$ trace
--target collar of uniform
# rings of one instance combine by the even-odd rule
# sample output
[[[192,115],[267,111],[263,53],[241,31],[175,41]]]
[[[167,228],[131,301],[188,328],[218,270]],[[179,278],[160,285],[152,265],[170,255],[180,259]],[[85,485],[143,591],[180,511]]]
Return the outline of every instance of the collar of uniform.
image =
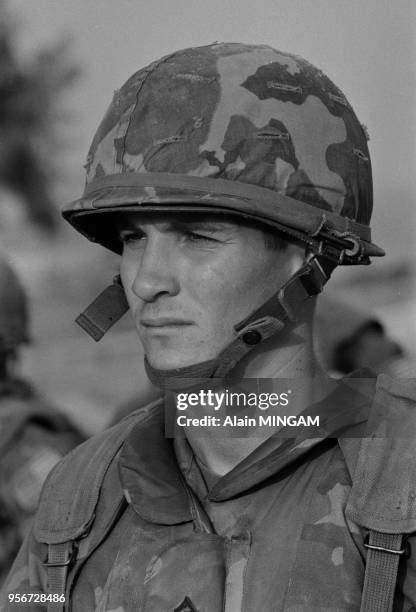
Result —
[[[192,521],[192,502],[175,457],[172,440],[165,438],[163,402],[161,402],[148,412],[132,430],[124,443],[119,460],[120,472],[120,477],[126,498],[137,514],[147,521],[158,524],[171,525]]]
[[[333,391],[321,401],[314,404],[302,412],[303,416],[320,416],[320,425],[316,437],[311,437],[306,427],[302,428],[302,433],[295,438],[283,438],[276,434],[267,439],[232,470],[216,482],[209,492],[209,500],[214,501],[224,501],[239,495],[263,482],[293,465],[299,464],[304,455],[319,452],[344,435],[348,437],[363,437],[365,433],[369,410],[375,391],[376,377],[370,369],[362,369],[337,382]]]
[[[310,407],[303,415],[321,415],[319,437],[311,438],[306,429],[295,438],[270,437],[231,471],[214,483],[208,494],[210,501],[224,501],[242,494],[302,460],[306,454],[319,451],[325,444],[347,432],[347,437],[361,436],[367,420],[368,410],[374,394],[375,384],[374,374],[368,370],[353,373],[351,377],[338,382],[334,391],[323,400]],[[163,403],[159,403],[140,420],[130,433],[124,444],[120,458],[120,478],[128,501],[142,518],[152,523],[170,525],[192,521],[195,514],[191,493],[179,466],[172,440],[165,438]],[[196,468],[191,449],[186,442],[187,452],[178,454],[187,481],[194,491],[205,498],[205,486],[195,486],[195,477],[199,482],[202,477],[200,471],[195,475]]]

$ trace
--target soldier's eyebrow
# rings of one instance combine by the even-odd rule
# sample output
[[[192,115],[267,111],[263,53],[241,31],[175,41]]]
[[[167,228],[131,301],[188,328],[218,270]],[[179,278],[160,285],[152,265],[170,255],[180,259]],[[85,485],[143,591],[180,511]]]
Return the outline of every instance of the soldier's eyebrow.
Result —
[[[226,231],[232,229],[233,225],[232,223],[219,221],[220,220],[197,220],[199,219],[191,220],[171,220],[171,227],[173,231],[200,231],[212,233],[219,231]]]
[[[118,223],[118,228],[119,234],[131,233],[145,231],[146,226],[155,224],[161,232],[199,232],[212,233],[232,230],[237,224],[232,222],[214,218],[199,218],[191,216],[171,217],[166,218],[162,221],[161,217],[150,216],[146,218],[132,218],[124,219]]]

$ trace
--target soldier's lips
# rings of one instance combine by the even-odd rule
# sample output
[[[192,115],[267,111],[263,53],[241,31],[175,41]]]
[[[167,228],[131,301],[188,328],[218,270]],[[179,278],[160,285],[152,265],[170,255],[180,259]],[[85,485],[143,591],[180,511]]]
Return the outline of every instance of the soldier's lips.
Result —
[[[146,318],[140,320],[140,325],[144,327],[149,330],[174,329],[194,324],[192,321],[185,321],[185,320],[168,317],[159,317],[157,318]]]

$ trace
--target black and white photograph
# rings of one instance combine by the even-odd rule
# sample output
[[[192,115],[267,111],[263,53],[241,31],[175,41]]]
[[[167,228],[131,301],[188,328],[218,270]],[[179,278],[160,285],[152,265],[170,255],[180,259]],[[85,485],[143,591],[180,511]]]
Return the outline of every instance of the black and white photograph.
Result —
[[[416,5],[413,0],[117,0],[0,0],[0,612],[415,612],[416,603]]]

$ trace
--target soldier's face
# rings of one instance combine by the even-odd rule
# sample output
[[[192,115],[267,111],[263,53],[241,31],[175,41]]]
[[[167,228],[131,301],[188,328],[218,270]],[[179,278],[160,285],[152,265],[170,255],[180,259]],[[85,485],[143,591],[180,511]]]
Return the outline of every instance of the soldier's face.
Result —
[[[187,366],[213,358],[235,337],[233,326],[270,298],[291,274],[291,259],[287,251],[266,248],[263,231],[214,217],[200,218],[196,216],[184,218],[179,215],[161,219],[156,216],[145,217],[137,215],[123,220],[120,231],[124,246],[121,264],[121,277],[132,314],[149,363],[155,368],[166,369]]]

